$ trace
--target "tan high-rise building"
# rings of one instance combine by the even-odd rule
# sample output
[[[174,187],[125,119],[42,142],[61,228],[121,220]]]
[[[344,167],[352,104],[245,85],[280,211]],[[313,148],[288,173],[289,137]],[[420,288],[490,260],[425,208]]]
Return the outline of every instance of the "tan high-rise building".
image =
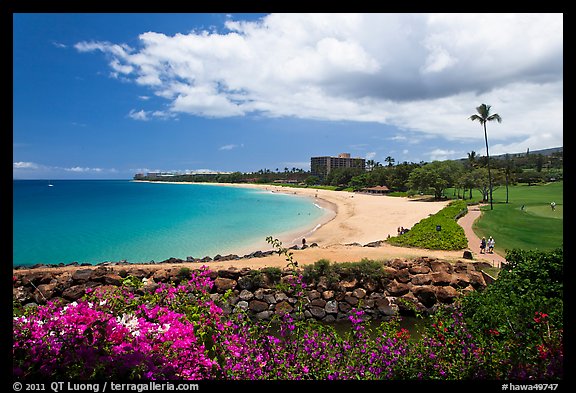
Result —
[[[316,157],[311,157],[311,173],[315,176],[324,177],[329,174],[332,170],[340,168],[358,168],[365,169],[365,159],[361,158],[351,158],[350,153],[342,153],[335,157],[328,156]]]

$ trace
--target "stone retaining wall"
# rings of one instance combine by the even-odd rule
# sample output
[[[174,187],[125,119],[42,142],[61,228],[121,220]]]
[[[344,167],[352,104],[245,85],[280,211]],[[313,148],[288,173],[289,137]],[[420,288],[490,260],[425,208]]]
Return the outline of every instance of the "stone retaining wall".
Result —
[[[397,315],[412,315],[415,310],[425,315],[433,313],[440,304],[452,304],[457,297],[470,291],[481,290],[487,285],[483,275],[477,268],[485,263],[458,261],[454,263],[433,258],[423,257],[411,260],[395,259],[385,263],[383,276],[378,279],[346,276],[337,281],[325,276],[321,276],[307,284],[301,303],[305,317],[330,322],[346,319],[356,309],[364,309],[366,318],[383,319]],[[144,285],[139,291],[153,289],[161,282],[179,282],[183,276],[183,268],[148,267],[123,265],[115,266],[80,267],[75,270],[62,270],[57,268],[35,272],[33,268],[26,271],[13,270],[13,300],[25,306],[42,304],[51,299],[60,298],[67,302],[77,300],[84,295],[86,288],[109,285],[122,286],[122,276],[131,275],[143,281]],[[277,277],[263,270],[229,268],[211,272],[214,283],[210,296],[228,313],[238,310],[245,310],[257,319],[270,319],[275,314],[292,313],[297,305],[298,300],[288,283],[295,279],[294,272],[286,269]],[[230,290],[232,294],[223,302],[223,295]]]

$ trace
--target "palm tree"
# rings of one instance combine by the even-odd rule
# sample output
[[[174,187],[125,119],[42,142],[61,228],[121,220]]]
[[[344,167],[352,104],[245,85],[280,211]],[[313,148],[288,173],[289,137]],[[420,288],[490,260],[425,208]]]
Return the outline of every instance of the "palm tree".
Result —
[[[370,159],[365,162],[365,163],[369,171],[372,171],[374,169],[375,161],[372,159]]]
[[[477,155],[475,151],[470,151],[472,152],[467,153],[468,157],[468,160],[471,168],[474,168],[476,164],[476,157]]]
[[[514,165],[514,163],[509,154],[505,154],[505,164],[504,169],[505,173],[506,185],[506,204],[510,203],[509,202],[509,185],[510,179]]]
[[[491,210],[493,210],[492,187],[492,183],[489,158],[488,145],[486,126],[487,122],[496,120],[501,124],[502,118],[497,114],[490,114],[491,105],[482,104],[476,108],[478,114],[475,114],[469,117],[470,120],[474,121],[478,120],[483,127],[484,131],[486,148],[487,159],[487,163],[489,182],[489,186],[490,204]]]

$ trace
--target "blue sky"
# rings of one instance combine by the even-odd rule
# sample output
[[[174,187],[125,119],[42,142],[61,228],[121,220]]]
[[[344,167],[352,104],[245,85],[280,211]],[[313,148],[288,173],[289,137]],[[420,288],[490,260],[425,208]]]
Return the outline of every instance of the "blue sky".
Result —
[[[14,13],[13,18],[13,175],[15,179],[130,179],[138,171],[256,171],[260,169],[309,168],[310,157],[343,153],[383,162],[390,155],[398,163],[464,158],[470,150],[485,156],[484,134],[481,125],[468,119],[479,105],[486,102],[504,121],[487,125],[491,154],[514,153],[563,146],[563,14],[176,14]]]

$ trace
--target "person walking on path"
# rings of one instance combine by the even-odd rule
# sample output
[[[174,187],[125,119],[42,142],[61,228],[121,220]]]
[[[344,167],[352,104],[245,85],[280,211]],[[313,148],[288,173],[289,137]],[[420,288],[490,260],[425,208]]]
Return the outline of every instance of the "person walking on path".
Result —
[[[490,236],[487,242],[488,252],[491,254],[495,253],[494,252],[494,248],[495,242],[492,236]]]
[[[458,219],[457,223],[463,228],[467,239],[470,246],[479,244],[481,240],[474,232],[472,228],[474,222],[480,217],[482,213],[480,209],[481,205],[476,206],[470,206],[467,213]],[[494,267],[501,267],[506,261],[505,257],[495,252],[492,254],[483,254],[479,258],[490,262]]]
[[[483,254],[485,253],[486,247],[486,241],[485,237],[482,237],[480,244],[480,253]]]

